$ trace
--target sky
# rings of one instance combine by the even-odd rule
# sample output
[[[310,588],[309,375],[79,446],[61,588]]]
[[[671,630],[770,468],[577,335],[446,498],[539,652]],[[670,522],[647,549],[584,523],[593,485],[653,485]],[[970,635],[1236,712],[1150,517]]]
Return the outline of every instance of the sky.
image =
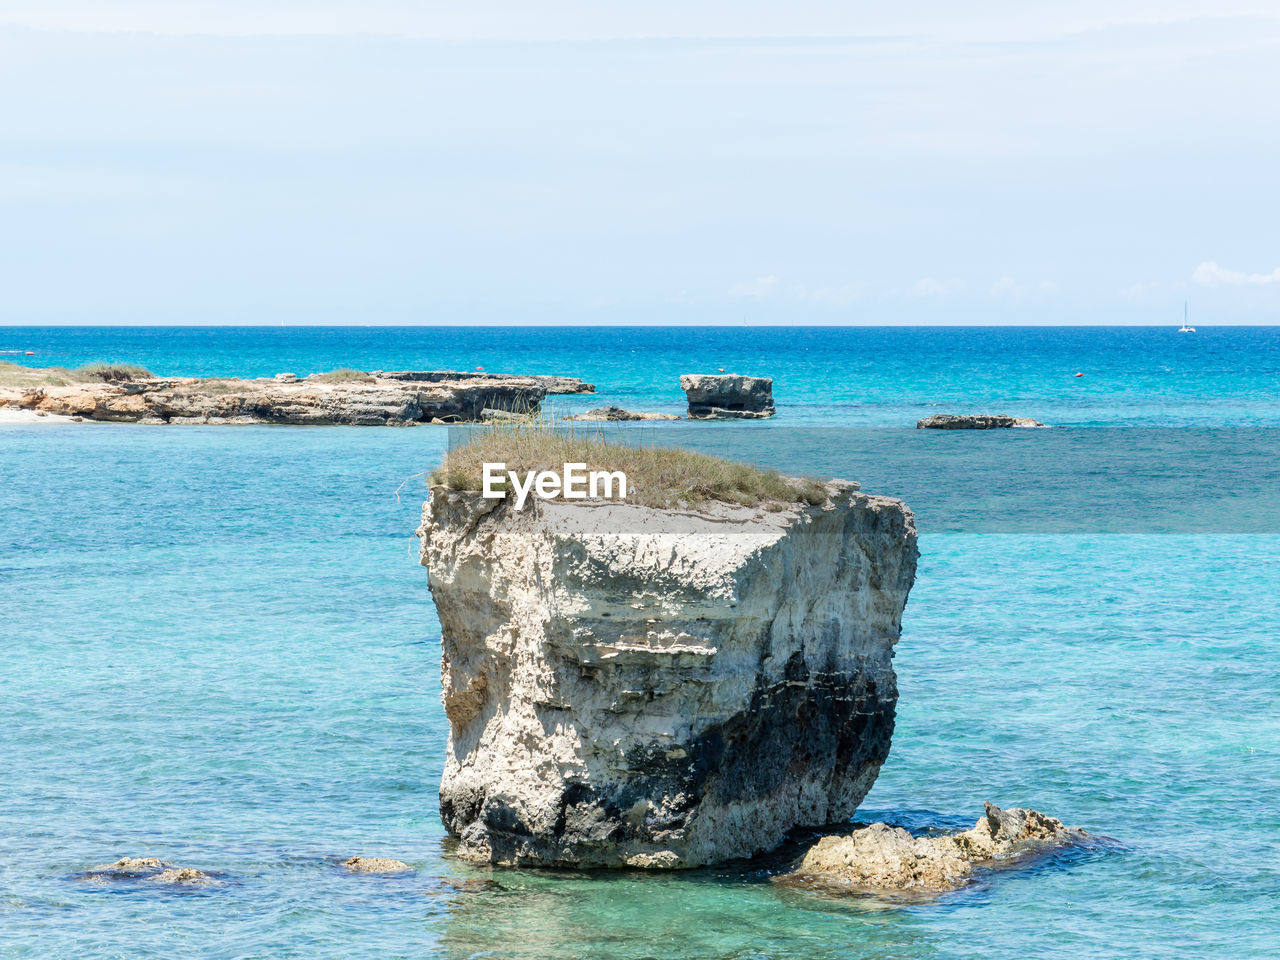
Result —
[[[1184,300],[1200,325],[1280,323],[1280,10],[1273,1],[951,2],[669,2],[322,0],[0,0],[0,324],[1061,324],[1180,324]]]

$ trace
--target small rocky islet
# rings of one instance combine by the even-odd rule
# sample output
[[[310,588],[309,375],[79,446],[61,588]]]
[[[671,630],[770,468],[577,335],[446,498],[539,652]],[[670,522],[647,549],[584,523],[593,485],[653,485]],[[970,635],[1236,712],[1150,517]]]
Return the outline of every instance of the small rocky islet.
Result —
[[[712,500],[663,508],[622,502],[547,501],[530,511],[437,482],[423,510],[421,557],[442,627],[443,693],[451,734],[440,792],[441,815],[462,860],[509,867],[685,869],[765,854],[778,848],[790,832],[850,820],[888,755],[898,694],[892,659],[918,556],[914,517],[900,500],[863,494],[856,483],[830,480],[816,495],[749,504]],[[774,883],[850,893],[955,890],[986,869],[1081,841],[1086,835],[1036,811],[990,805],[974,829],[950,836],[918,838],[881,823],[817,841]],[[555,576],[554,597],[541,588]]]

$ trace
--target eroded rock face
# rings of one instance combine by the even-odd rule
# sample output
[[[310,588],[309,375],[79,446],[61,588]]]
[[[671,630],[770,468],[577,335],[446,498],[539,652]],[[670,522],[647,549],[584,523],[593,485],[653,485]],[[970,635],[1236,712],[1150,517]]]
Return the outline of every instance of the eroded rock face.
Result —
[[[937,414],[917,421],[917,429],[973,429],[1032,428],[1044,427],[1045,424],[1030,418],[1018,418],[1005,415],[975,415]]]
[[[848,819],[872,784],[889,750],[897,693],[891,659],[918,556],[913,516],[900,501],[860,494],[854,484],[832,484],[824,505],[772,504],[768,510],[717,504],[695,511],[666,511],[608,501],[532,501],[520,512],[509,502],[433,486],[421,529],[422,553],[443,631],[443,700],[451,732],[440,794],[442,818],[468,860],[515,865],[689,867],[770,850],[790,828]]]
[[[495,381],[532,381],[540,385],[547,395],[579,394],[594,393],[595,386],[578,378],[551,375],[486,374],[482,371],[471,373],[459,371],[375,371],[377,378],[414,382],[447,383],[480,377]]]
[[[973,877],[976,869],[1014,862],[1084,840],[1087,835],[1083,830],[1065,827],[1061,821],[1033,810],[1017,808],[1003,810],[987,802],[985,815],[972,829],[950,836],[914,837],[904,829],[878,823],[859,828],[847,835],[824,837],[808,850],[793,870],[774,879],[782,884],[846,891],[904,890],[920,892],[940,892],[966,885]]]
[[[680,384],[688,399],[688,416],[692,419],[760,419],[773,416],[775,412],[772,394],[772,379],[731,374],[701,375],[681,375]]]

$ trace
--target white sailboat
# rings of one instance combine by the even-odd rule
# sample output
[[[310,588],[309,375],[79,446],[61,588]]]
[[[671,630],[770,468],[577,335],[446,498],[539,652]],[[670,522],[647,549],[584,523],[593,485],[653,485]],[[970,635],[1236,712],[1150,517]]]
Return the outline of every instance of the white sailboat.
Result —
[[[1188,324],[1187,311],[1187,303],[1184,299],[1184,322],[1177,332],[1182,333],[1195,333],[1196,329]]]

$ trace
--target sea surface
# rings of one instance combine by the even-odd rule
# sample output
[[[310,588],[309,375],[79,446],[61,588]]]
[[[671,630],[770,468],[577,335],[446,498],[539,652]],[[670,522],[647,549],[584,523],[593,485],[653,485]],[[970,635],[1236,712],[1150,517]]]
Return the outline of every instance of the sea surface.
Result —
[[[892,753],[857,819],[893,821],[917,830],[971,826],[987,801],[1040,808],[1107,839],[925,903],[830,897],[772,886],[769,860],[676,874],[489,871],[457,862],[438,818],[436,795],[447,729],[439,701],[440,634],[414,538],[429,471],[451,442],[446,428],[153,427],[123,424],[0,424],[0,958],[683,958],[1272,958],[1280,941],[1280,467],[1280,330],[877,328],[412,329],[364,328],[0,328],[0,359],[40,366],[108,360],[142,363],[158,374],[262,375],[335,369],[475,368],[581,376],[597,384],[596,396],[560,398],[567,410],[611,402],[633,409],[680,411],[679,373],[730,371],[774,376],[778,416],[770,423],[645,425],[644,441],[687,443],[799,471],[838,473],[907,499],[919,519],[921,560],[896,657],[901,696]],[[186,891],[82,880],[82,871],[125,855],[153,855],[215,874],[223,885]],[[911,429],[917,417],[953,409],[1035,416],[1054,429],[944,436]],[[409,877],[348,877],[334,861],[353,855],[399,857],[417,868]],[[457,892],[440,878],[494,878],[502,890]]]

